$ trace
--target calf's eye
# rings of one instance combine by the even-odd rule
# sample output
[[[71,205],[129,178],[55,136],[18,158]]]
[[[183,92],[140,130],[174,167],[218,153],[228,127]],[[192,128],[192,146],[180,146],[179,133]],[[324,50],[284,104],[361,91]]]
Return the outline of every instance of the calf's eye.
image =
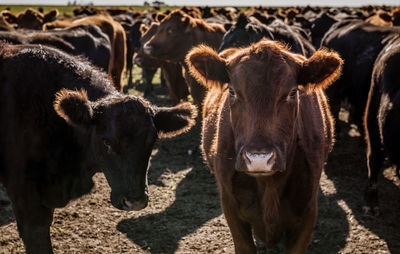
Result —
[[[229,87],[229,93],[231,97],[236,97],[236,94],[233,88]]]

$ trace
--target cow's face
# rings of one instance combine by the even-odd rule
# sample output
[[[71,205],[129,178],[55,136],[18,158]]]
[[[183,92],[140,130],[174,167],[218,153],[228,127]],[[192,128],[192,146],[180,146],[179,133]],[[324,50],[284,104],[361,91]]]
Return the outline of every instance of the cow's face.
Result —
[[[191,71],[205,86],[220,86],[225,89],[225,93],[229,93],[228,98],[232,134],[234,138],[235,160],[235,169],[253,176],[269,176],[279,172],[285,172],[287,165],[287,157],[297,140],[297,120],[301,99],[315,89],[325,88],[338,76],[342,62],[337,54],[323,50],[316,52],[310,59],[306,59],[302,56],[289,52],[284,46],[268,40],[264,40],[247,48],[241,49],[231,49],[218,55],[211,49],[203,46],[195,48],[188,54],[187,61]]]
[[[18,27],[16,28],[24,29],[28,29],[41,30],[43,25],[44,24],[53,20],[58,15],[58,11],[56,10],[52,10],[47,13],[44,15],[41,13],[35,10],[28,8],[25,12],[21,13],[17,16],[12,13],[9,11],[3,11],[2,14],[5,20],[10,24],[14,24]]]
[[[145,53],[151,56],[162,59],[166,60],[177,61],[183,60],[186,54],[190,48],[191,42],[191,37],[187,35],[191,30],[191,17],[179,11],[175,11],[162,20],[157,30],[151,39],[144,44],[143,48]]]
[[[156,32],[158,28],[158,23],[151,23],[153,24],[149,27],[151,28],[147,27],[143,23],[140,29],[142,35],[140,39],[140,45],[141,45],[137,53],[134,58],[134,63],[143,68],[153,69],[157,68],[162,64],[160,60],[157,58],[155,58],[150,55],[146,54],[143,47],[146,43]]]
[[[172,108],[158,108],[151,105],[147,102],[136,97],[117,94],[112,95],[95,102],[89,102],[85,91],[75,91],[63,90],[57,94],[55,105],[55,111],[79,132],[87,135],[88,139],[84,145],[90,151],[89,155],[94,163],[102,169],[111,187],[111,203],[117,208],[127,210],[139,210],[146,207],[148,201],[147,180],[147,172],[150,155],[155,141],[159,138],[175,136],[191,128],[194,122],[196,115],[195,107],[188,103],[182,104]]]

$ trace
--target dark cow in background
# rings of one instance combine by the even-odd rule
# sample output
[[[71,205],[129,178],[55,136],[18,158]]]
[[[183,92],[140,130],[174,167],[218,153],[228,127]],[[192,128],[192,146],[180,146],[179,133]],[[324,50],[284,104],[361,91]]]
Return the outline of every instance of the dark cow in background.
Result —
[[[177,62],[183,66],[184,70],[184,76],[190,92],[196,105],[200,108],[204,98],[205,92],[204,88],[189,74],[187,66],[185,62],[185,56],[193,46],[200,44],[206,44],[216,49],[220,46],[225,30],[223,26],[219,24],[206,24],[203,20],[193,18],[182,11],[178,10],[172,12],[162,20],[155,34],[144,46],[144,52],[152,57],[167,61]]]
[[[350,120],[357,125],[360,131],[362,131],[362,120],[368,96],[374,63],[378,55],[385,46],[390,44],[393,39],[399,36],[400,28],[380,26],[373,25],[367,22],[356,20],[345,21],[335,23],[322,39],[321,46],[337,51],[344,60],[343,75],[336,81],[334,85],[328,88],[327,92],[334,117],[338,117],[339,112],[342,102],[347,100],[349,106]]]
[[[396,38],[395,40],[385,46],[377,58],[374,66],[369,94],[364,119],[365,135],[367,143],[367,155],[368,175],[369,181],[367,186],[365,196],[366,202],[365,213],[372,209],[374,214],[379,214],[378,199],[378,191],[377,182],[385,159],[387,156],[396,167],[397,174],[399,177],[400,159],[400,148],[399,144],[400,136],[400,79],[398,71],[400,64],[400,39]]]
[[[251,19],[242,14],[241,14],[236,22],[226,33],[223,38],[223,41],[219,49],[220,52],[227,48],[247,46],[264,38],[280,41],[288,44],[292,51],[302,54],[309,57],[315,51],[312,45],[302,36],[290,27],[278,19],[267,26]]]
[[[233,238],[236,253],[256,253],[252,232],[270,248],[284,238],[285,253],[305,253],[311,240],[313,228],[317,217],[317,196],[320,176],[329,152],[333,145],[333,122],[323,90],[339,75],[342,61],[336,53],[323,50],[318,51],[308,59],[299,54],[295,54],[279,43],[265,39],[246,48],[231,48],[219,54],[212,49],[204,46],[195,47],[187,56],[187,61],[191,71],[208,89],[203,108],[202,151],[209,168],[215,175],[220,193],[223,210]]]
[[[73,27],[83,25],[95,25],[99,26],[102,31],[107,35],[110,41],[111,45],[111,54],[108,71],[109,77],[112,81],[118,91],[121,91],[121,83],[122,73],[125,67],[126,63],[126,34],[124,29],[121,24],[113,20],[111,16],[107,14],[99,14],[96,15],[85,17],[74,20],[66,20],[50,22],[45,25],[45,30],[57,28],[62,28]]]
[[[82,56],[88,59],[91,63],[105,71],[108,70],[111,52],[111,45],[107,35],[102,32],[98,26],[94,25],[83,25],[75,27],[62,29],[44,31],[30,30],[18,31],[0,32],[0,39],[13,44],[41,44],[54,47],[72,55]]]
[[[93,67],[89,63],[50,47],[35,45],[14,45],[0,44],[0,90],[1,100],[0,115],[2,122],[0,134],[0,164],[0,180],[4,185],[11,201],[19,232],[28,253],[52,253],[51,241],[49,232],[54,209],[65,206],[69,201],[88,193],[93,186],[92,176],[99,170],[103,171],[111,188],[111,202],[116,208],[126,210],[138,210],[146,207],[148,202],[147,175],[148,164],[154,142],[159,138],[175,136],[193,127],[196,114],[196,108],[187,102],[172,108],[159,108],[140,98],[122,94],[116,91],[104,73]]]
[[[128,73],[128,86],[132,86],[132,80],[133,58],[135,53],[139,51],[140,47],[140,39],[141,37],[140,26],[144,23],[140,20],[138,20],[131,24],[125,23],[121,23],[124,29],[125,29],[126,37],[126,50],[127,48],[126,57],[126,70]]]
[[[11,25],[15,25],[15,28],[20,29],[29,29],[42,30],[43,25],[48,22],[54,21],[58,14],[58,10],[52,10],[45,14],[44,15],[40,12],[30,8],[28,8],[23,12],[16,15],[10,11],[6,10],[1,12],[4,20]]]

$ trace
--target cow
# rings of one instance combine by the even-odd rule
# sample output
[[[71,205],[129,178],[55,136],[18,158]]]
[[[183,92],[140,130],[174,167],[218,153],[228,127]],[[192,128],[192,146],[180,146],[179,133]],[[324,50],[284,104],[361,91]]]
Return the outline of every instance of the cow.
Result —
[[[111,51],[111,45],[107,35],[102,32],[98,26],[94,25],[81,25],[75,27],[53,30],[44,31],[38,30],[8,31],[0,32],[0,40],[3,40],[12,44],[41,44],[54,47],[62,50],[65,52],[73,55],[86,57],[91,63],[107,72],[109,63]]]
[[[188,68],[185,62],[185,57],[186,55],[192,47],[202,43],[217,49],[222,41],[225,30],[223,26],[219,24],[206,24],[203,20],[193,18],[179,10],[177,10],[172,12],[162,20],[155,34],[144,46],[144,52],[149,55],[160,59],[179,63],[183,66],[184,72],[184,76],[190,92],[196,105],[200,108],[204,97],[204,89],[188,72]]]
[[[219,48],[219,52],[220,52],[227,48],[247,46],[264,38],[267,38],[287,43],[294,52],[302,54],[309,57],[315,50],[311,44],[302,36],[289,26],[285,24],[280,20],[276,20],[267,26],[249,18],[243,14],[240,14],[236,23],[227,31]]]
[[[321,42],[321,46],[337,51],[344,60],[343,74],[335,83],[335,85],[329,87],[326,92],[329,98],[333,115],[338,118],[339,113],[342,101],[346,101],[349,105],[349,121],[357,125],[360,132],[363,132],[363,117],[368,96],[373,66],[376,58],[383,48],[390,43],[393,39],[397,37],[400,31],[397,27],[378,26],[359,20],[346,20],[335,23],[324,36]]]
[[[319,50],[308,59],[301,55],[291,52],[280,42],[264,39],[247,47],[227,49],[219,54],[212,49],[204,45],[196,47],[189,52],[187,60],[191,73],[208,88],[202,111],[202,132],[201,149],[206,163],[215,176],[220,195],[223,210],[232,235],[236,253],[256,253],[252,232],[270,248],[284,237],[285,253],[305,253],[311,240],[313,228],[317,217],[317,198],[320,175],[334,142],[333,119],[323,90],[339,75],[342,61],[338,54],[327,50]]]
[[[27,29],[42,30],[43,25],[48,22],[54,21],[54,20],[59,14],[57,9],[51,10],[44,15],[34,9],[28,8],[23,12],[16,15],[9,10],[5,10],[1,12],[4,20],[11,25],[15,25],[17,29]]]
[[[0,79],[2,83],[0,89],[1,103],[0,116],[3,120],[0,129],[1,154],[0,181],[4,186],[11,201],[19,233],[24,243],[27,253],[53,253],[49,233],[54,209],[63,207],[70,201],[88,193],[93,186],[92,176],[98,171],[103,171],[111,189],[111,204],[118,209],[127,210],[140,210],[147,206],[148,200],[147,173],[149,160],[154,143],[158,138],[172,137],[188,130],[193,126],[197,108],[189,103],[180,104],[174,107],[158,107],[141,98],[119,93],[107,78],[106,74],[94,67],[88,62],[50,47],[39,45],[10,45],[2,43],[0,47]]]
[[[131,24],[125,23],[121,23],[124,29],[125,29],[126,37],[126,44],[127,48],[126,57],[126,70],[128,73],[128,86],[132,86],[132,77],[133,61],[133,57],[136,52],[140,49],[140,41],[141,35],[140,28],[142,24],[142,20],[138,20]]]
[[[387,156],[396,167],[397,174],[399,177],[400,157],[400,150],[398,145],[398,141],[400,137],[400,98],[399,79],[397,70],[400,63],[400,39],[396,38],[384,47],[378,56],[375,62],[372,74],[371,83],[364,118],[365,137],[367,145],[367,154],[366,152],[368,171],[368,183],[365,192],[365,203],[364,212],[368,213],[371,212],[375,215],[379,215],[378,188],[377,184],[383,163]]]
[[[146,86],[145,91],[145,96],[150,94],[153,90],[152,81],[152,75],[148,74],[155,73],[156,69],[161,67],[162,74],[164,77],[168,90],[171,99],[174,104],[178,103],[181,100],[185,100],[188,95],[188,89],[184,78],[182,74],[182,66],[178,63],[166,61],[152,57],[144,53],[143,45],[155,34],[158,28],[159,24],[154,22],[149,28],[144,25],[143,24],[141,28],[142,36],[140,40],[141,47],[140,48],[134,59],[135,63],[142,68],[142,76],[144,80]]]
[[[45,24],[44,29],[47,30],[47,29],[62,28],[93,24],[99,26],[104,33],[107,34],[111,44],[111,54],[108,71],[110,78],[118,91],[121,91],[121,76],[126,64],[126,34],[124,29],[121,24],[113,20],[112,17],[107,14],[100,14],[96,15],[90,16],[74,20],[68,20],[56,21]]]

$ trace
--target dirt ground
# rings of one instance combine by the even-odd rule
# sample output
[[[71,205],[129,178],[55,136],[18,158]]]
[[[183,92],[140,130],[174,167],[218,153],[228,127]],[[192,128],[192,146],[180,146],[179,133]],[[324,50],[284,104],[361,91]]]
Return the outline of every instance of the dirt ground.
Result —
[[[55,253],[190,253],[233,253],[233,244],[227,224],[221,210],[214,178],[202,161],[198,147],[200,138],[199,126],[189,132],[173,139],[160,140],[154,148],[149,171],[149,183],[150,201],[148,207],[138,212],[130,212],[120,211],[112,207],[109,200],[109,187],[103,175],[98,173],[94,178],[96,185],[92,193],[72,202],[66,208],[56,209],[51,230],[51,237]],[[312,242],[307,253],[400,253],[400,182],[395,175],[393,168],[386,168],[379,182],[381,212],[379,217],[370,217],[363,215],[362,209],[363,201],[363,192],[366,182],[366,171],[363,140],[343,122],[338,122],[352,135],[347,135],[338,141],[330,157],[321,179],[319,201],[319,214]],[[0,205],[0,253],[25,253],[23,243],[19,237],[10,205]],[[166,89],[156,85],[155,97],[149,99],[160,105],[168,105]],[[259,253],[282,253],[282,246],[267,251],[259,244]],[[189,150],[193,151],[192,155],[187,154]]]

